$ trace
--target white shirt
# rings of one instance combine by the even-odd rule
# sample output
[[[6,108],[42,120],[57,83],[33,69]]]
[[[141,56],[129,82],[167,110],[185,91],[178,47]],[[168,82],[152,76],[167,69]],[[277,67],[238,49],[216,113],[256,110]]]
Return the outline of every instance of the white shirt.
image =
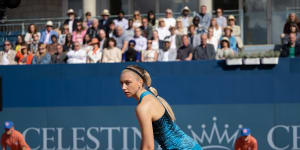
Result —
[[[2,58],[3,56],[2,60],[1,65],[9,65],[10,63],[8,59],[8,53],[6,52],[5,51],[3,55]]]
[[[44,44],[48,44],[51,37],[50,36],[50,32],[46,31],[46,37],[44,43]]]
[[[162,57],[162,61],[167,62],[169,61],[169,51],[165,51],[167,52],[164,52]]]
[[[100,49],[100,47],[96,52],[95,54],[93,50],[89,50],[87,55],[89,55],[87,57],[89,58],[87,58],[89,63],[98,63],[102,58],[102,51]]]
[[[75,64],[86,63],[87,54],[86,53],[84,50],[81,49],[77,51],[73,50],[69,51],[67,54],[68,58],[67,63],[70,64]]]
[[[121,20],[115,19],[114,22],[117,28],[117,26],[120,26],[123,30],[124,32],[128,27],[128,20],[124,18]]]
[[[170,32],[169,32],[168,28],[164,27],[158,27],[157,29],[159,40],[163,40],[166,38],[164,37],[170,36]]]
[[[152,49],[155,50],[159,50],[159,41],[158,40],[156,41],[153,40],[152,43]]]
[[[145,37],[141,36],[139,37],[135,37],[131,40],[134,40],[136,42],[135,49],[140,52],[143,50],[146,50],[147,46],[147,39]]]
[[[165,24],[168,30],[171,26],[175,27],[176,26],[176,22],[175,18],[164,18]]]
[[[221,38],[223,33],[223,31],[221,27],[218,28],[220,29],[213,28],[214,32],[213,30],[214,34],[214,37],[219,38]]]
[[[172,35],[174,36],[171,36],[171,44],[170,48],[173,49],[177,49],[176,44],[176,35]]]
[[[190,21],[190,17],[182,17],[181,20],[182,18],[182,23],[185,28],[188,28],[189,27],[191,22]]]
[[[72,33],[73,31],[73,26],[74,20],[70,20],[68,24],[69,29],[69,33]]]
[[[221,39],[214,36],[210,39],[207,39],[207,43],[212,44],[214,46],[215,50],[216,53],[218,48],[219,43],[219,39]]]

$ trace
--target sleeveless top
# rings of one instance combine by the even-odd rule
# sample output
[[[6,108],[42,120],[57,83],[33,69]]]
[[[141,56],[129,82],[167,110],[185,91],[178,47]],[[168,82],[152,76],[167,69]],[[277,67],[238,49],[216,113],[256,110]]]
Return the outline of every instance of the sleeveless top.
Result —
[[[163,150],[202,150],[201,146],[195,141],[190,137],[183,132],[175,122],[173,122],[167,110],[160,100],[158,99],[165,109],[163,116],[159,119],[153,122],[152,122],[154,138],[156,142],[158,142]],[[140,103],[144,96],[149,95],[149,94],[153,95],[150,91],[146,91],[142,93],[140,97],[139,102]]]

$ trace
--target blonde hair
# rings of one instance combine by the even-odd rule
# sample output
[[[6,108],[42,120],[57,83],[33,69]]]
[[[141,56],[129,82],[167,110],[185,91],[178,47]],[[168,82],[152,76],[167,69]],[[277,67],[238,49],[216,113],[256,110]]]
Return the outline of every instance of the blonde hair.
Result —
[[[136,65],[131,65],[125,68],[134,72],[143,80],[145,88],[149,88],[148,89],[160,102],[166,109],[170,116],[173,121],[175,121],[176,120],[175,115],[171,107],[164,98],[160,97],[158,94],[157,90],[153,87],[151,86],[152,80],[150,74],[144,69]]]

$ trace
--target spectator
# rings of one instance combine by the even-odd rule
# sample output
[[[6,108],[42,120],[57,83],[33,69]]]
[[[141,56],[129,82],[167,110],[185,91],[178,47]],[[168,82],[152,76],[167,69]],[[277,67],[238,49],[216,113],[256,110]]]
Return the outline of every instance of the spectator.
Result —
[[[170,9],[166,9],[165,16],[164,21],[165,19],[166,28],[168,28],[168,30],[171,26],[174,27],[176,26],[176,21],[174,17],[173,16],[173,11]]]
[[[24,41],[24,37],[22,35],[18,35],[17,38],[16,45],[15,43],[15,48],[16,52],[19,52],[21,50],[21,46],[25,43]]]
[[[171,61],[176,61],[177,54],[177,50],[176,49],[172,49],[170,48],[171,44],[171,39],[167,37],[164,41],[164,48],[159,50],[158,59],[158,61],[168,62]]]
[[[201,44],[200,34],[197,34],[195,30],[195,26],[194,25],[190,25],[188,30],[189,30],[188,36],[189,38],[190,43],[193,47],[194,48],[195,48]]]
[[[56,33],[53,29],[53,23],[52,21],[48,21],[46,25],[46,30],[41,33],[41,35],[40,42],[46,44],[50,44],[52,43],[51,38],[52,35],[54,35],[58,36],[57,31]]]
[[[226,59],[226,57],[230,56],[234,56],[235,54],[235,52],[228,46],[230,46],[230,42],[228,38],[227,37],[223,37],[225,38],[222,38],[221,43],[221,49],[219,49],[217,50],[216,59],[218,60],[222,60]]]
[[[40,37],[39,38],[41,37],[41,33],[37,31],[37,29],[35,25],[34,24],[30,24],[28,27],[28,30],[26,34],[25,35],[25,39],[24,39],[27,44],[31,44],[33,40],[33,35],[36,34]]]
[[[58,42],[59,44],[64,45],[66,41],[66,35],[70,33],[69,30],[69,29],[68,25],[64,25],[62,30],[62,34],[59,35]]]
[[[152,40],[148,40],[147,43],[147,49],[143,51],[142,50],[142,54],[141,61],[144,62],[156,62],[158,58],[158,54],[156,49],[155,51],[152,47],[153,47],[152,44]]]
[[[193,54],[193,48],[189,41],[189,39],[187,35],[183,35],[182,38],[182,43],[183,43],[181,47],[179,47],[179,49],[177,51],[177,58],[175,59],[182,61],[188,61],[192,60]]]
[[[114,37],[113,36],[115,32],[115,29],[116,27],[114,22],[111,22],[109,26],[109,29],[108,29],[106,34],[108,38]]]
[[[86,33],[87,34],[92,38],[93,38],[97,37],[97,33],[99,29],[99,23],[98,19],[94,18],[92,21],[92,23],[91,27],[89,27]]]
[[[56,35],[53,35],[51,36],[52,44],[47,45],[47,49],[48,53],[52,56],[53,55],[57,52],[57,46],[58,44]]]
[[[201,45],[197,46],[193,54],[193,60],[210,60],[215,59],[216,54],[215,51],[214,46],[212,44],[208,44],[207,41],[207,34],[202,34],[201,37]]]
[[[147,46],[147,40],[146,38],[142,36],[142,33],[140,28],[136,28],[135,30],[135,34],[133,39],[131,40],[134,40],[136,42],[135,49],[139,52],[143,51],[141,50],[146,50]]]
[[[162,49],[162,44],[160,48],[160,45],[158,33],[158,31],[156,30],[153,31],[152,44],[152,49],[158,51],[161,47]]]
[[[212,18],[211,21],[210,29],[211,27],[213,30],[214,35],[212,35],[216,38],[220,39],[222,36],[223,32],[223,28],[218,25],[217,20],[216,18]]]
[[[30,150],[30,148],[26,142],[24,136],[19,131],[15,130],[13,122],[9,121],[5,121],[4,124],[5,133],[2,134],[1,138],[1,142],[2,150],[7,150],[7,146],[8,147],[12,150]]]
[[[71,35],[70,33],[66,35],[66,41],[63,47],[65,53],[66,52],[67,52],[73,49],[73,44],[72,37],[72,33]]]
[[[223,9],[219,8],[216,10],[216,19],[218,26],[222,28],[222,29],[226,27],[227,25],[227,20],[223,15]]]
[[[300,21],[298,17],[297,18],[296,13],[290,13],[288,18],[284,26],[284,30],[283,33],[285,34],[289,34],[290,25],[293,24],[297,24],[299,29],[300,29]]]
[[[152,10],[147,13],[147,18],[149,23],[152,27],[156,26],[156,19],[155,14]]]
[[[150,26],[147,18],[143,18],[142,21],[142,26],[139,28],[142,30],[142,34],[145,38],[150,39],[151,39],[153,32],[152,34],[153,29],[151,25]]]
[[[122,55],[127,49],[128,43],[128,39],[124,33],[123,32],[123,28],[119,26],[117,26],[116,29],[116,33],[113,37],[116,41],[117,45],[115,46],[120,49],[121,49]]]
[[[246,128],[242,128],[244,129],[241,129],[241,135],[235,142],[235,150],[257,150],[258,148],[257,144],[257,140],[250,134],[250,129]]]
[[[102,18],[99,23],[99,27],[100,29],[104,29],[106,33],[107,31],[108,33],[110,23],[112,22],[111,19],[109,19],[110,14],[109,11],[110,10],[104,9],[101,14]]]
[[[234,36],[236,38],[237,46],[239,49],[240,50],[242,50],[244,46],[243,43],[242,38],[241,40],[241,35],[240,26],[236,25],[235,24],[235,17],[233,15],[229,15],[228,19],[229,21],[228,25],[229,23],[229,25],[232,29],[232,36]]]
[[[284,34],[281,35],[282,45],[285,45],[289,43],[289,35],[291,33],[295,33],[296,35],[296,43],[300,43],[300,31],[297,24],[291,24],[290,27],[289,34]]]
[[[0,61],[1,65],[12,65],[17,64],[16,59],[16,51],[12,49],[12,45],[11,44],[7,39],[4,43],[4,51],[0,51]]]
[[[133,28],[139,28],[142,24],[141,16],[140,11],[136,10],[134,13],[133,18]]]
[[[36,54],[38,50],[39,41],[40,39],[38,34],[33,34],[33,40],[30,45],[30,49],[29,50],[34,54]]]
[[[38,53],[34,56],[32,63],[33,64],[50,64],[51,62],[51,57],[49,53],[47,52],[46,45],[42,43],[39,44],[39,49]]]
[[[78,22],[80,21],[76,19],[76,15],[73,9],[69,9],[67,12],[68,19],[66,21],[65,19],[64,25],[68,25],[69,29],[69,33],[71,33],[77,29],[77,22]]]
[[[114,63],[121,62],[122,60],[122,54],[120,49],[116,47],[116,43],[115,39],[111,38],[108,39],[108,45],[107,43],[108,47],[106,48],[104,48],[103,53],[102,62],[105,63]]]
[[[193,17],[189,16],[190,14],[190,10],[188,6],[186,6],[182,9],[181,14],[181,16],[177,18],[180,19],[182,20],[183,27],[188,28],[192,23]]]
[[[125,17],[124,19],[124,13],[125,15],[124,11],[120,11],[119,10],[117,19],[114,20],[114,22],[116,26],[120,26],[123,30],[123,31],[127,29],[128,27],[128,21]]]
[[[101,62],[102,56],[102,51],[99,46],[99,40],[97,38],[93,38],[90,44],[93,47],[91,51],[90,49],[87,54],[87,63],[97,63]]]
[[[128,21],[128,28],[126,30],[126,35],[128,38],[132,38],[134,35],[133,21],[134,20],[130,19]]]
[[[203,34],[205,30],[204,31],[202,26],[200,26],[200,18],[197,16],[195,16],[192,21],[193,24],[195,28],[196,33],[199,34]]]
[[[63,50],[63,46],[59,44],[57,46],[57,52],[53,55],[52,55],[51,59],[51,63],[54,64],[66,64],[67,60],[68,59],[66,54]]]
[[[129,42],[129,46],[127,51],[123,54],[123,56],[122,60],[125,62],[139,62],[140,60],[140,56],[141,54],[134,48],[136,44],[134,40],[130,40]]]
[[[67,54],[68,59],[67,62],[69,64],[83,64],[87,62],[86,59],[87,59],[87,55],[86,51],[82,50],[81,47],[80,43],[77,41],[75,42],[74,43],[74,50],[69,51]]]
[[[282,51],[281,53],[281,57],[289,57],[291,58],[300,57],[300,44],[298,43],[296,43],[296,34],[294,33],[290,33],[289,36],[289,43],[285,45],[283,45]]]
[[[219,41],[220,37],[218,37],[214,36],[214,32],[213,28],[210,27],[208,30],[208,36],[207,43],[212,44],[214,47],[216,51],[218,49]]]
[[[78,41],[80,44],[83,44],[84,35],[86,34],[86,30],[84,28],[82,24],[82,22],[77,22],[77,27],[75,31],[73,31],[72,36],[73,39],[71,40],[74,42]]]
[[[100,50],[102,50],[107,47],[107,39],[106,32],[102,29],[100,29],[98,33],[98,39],[100,43]]]
[[[87,33],[84,37],[83,46],[82,44],[82,49],[87,52],[93,49],[94,48],[90,45],[91,39],[91,38]]]
[[[207,6],[203,5],[201,6],[201,10],[199,14],[198,15],[200,19],[200,26],[203,30],[203,32],[207,32],[208,29],[210,25],[211,18],[212,18],[210,14],[207,13]]]
[[[170,34],[171,44],[170,48],[172,49],[176,49],[177,50],[181,45],[182,41],[181,40],[181,36],[176,35],[176,28],[174,27],[170,27],[169,32],[170,30],[171,36]]]
[[[231,27],[229,26],[228,26],[224,28],[224,36],[222,37],[227,37],[229,39],[230,43],[230,48],[231,48],[236,52],[238,52],[237,43],[236,39],[233,35],[232,37],[232,31],[233,31]]]
[[[91,11],[90,13],[89,11],[85,13],[85,20],[83,22],[84,27],[87,29],[91,27],[93,23],[93,21]]]
[[[183,26],[182,19],[177,19],[176,22],[176,32],[175,30],[176,35],[183,36],[181,35],[186,35],[187,33],[187,28]]]
[[[170,36],[169,28],[167,28],[165,24],[165,20],[161,18],[160,20],[159,18],[159,25],[157,29],[156,29],[158,33],[158,36],[160,41],[160,45],[164,45],[162,44],[164,40],[167,36]]]

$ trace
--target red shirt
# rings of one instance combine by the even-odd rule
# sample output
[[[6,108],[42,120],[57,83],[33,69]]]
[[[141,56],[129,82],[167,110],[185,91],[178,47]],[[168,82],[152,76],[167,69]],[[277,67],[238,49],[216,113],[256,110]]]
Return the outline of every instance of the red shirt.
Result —
[[[10,147],[11,150],[22,150],[23,147],[26,147],[26,150],[30,150],[30,148],[26,142],[22,134],[19,132],[15,130],[12,130],[12,134],[8,136],[6,133],[3,134],[1,138],[1,143],[2,147],[6,148],[7,146]]]
[[[235,150],[257,150],[257,141],[253,136],[249,135],[248,138],[247,142],[246,140],[245,142],[245,137],[243,136],[240,137],[236,140],[235,145]]]

